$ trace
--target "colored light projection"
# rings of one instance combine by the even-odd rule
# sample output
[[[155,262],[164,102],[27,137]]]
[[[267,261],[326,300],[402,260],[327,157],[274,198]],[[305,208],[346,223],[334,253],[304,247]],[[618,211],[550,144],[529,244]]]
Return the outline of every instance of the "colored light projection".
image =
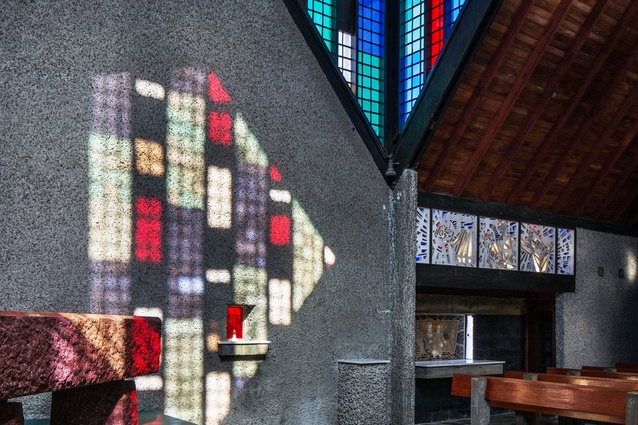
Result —
[[[430,208],[417,207],[417,219],[416,232],[417,246],[416,261],[417,263],[428,264],[430,263],[430,253],[429,255],[431,237],[430,232]]]
[[[136,314],[162,317],[164,326],[163,363],[160,374],[136,379],[139,391],[155,391],[163,394],[165,414],[195,423],[220,424],[230,410],[231,402],[258,371],[259,361],[221,362],[215,353],[219,341],[231,338],[267,341],[269,326],[289,326],[324,274],[336,261],[336,256],[325,243],[306,211],[290,192],[280,171],[272,163],[242,114],[234,109],[231,98],[215,74],[196,69],[173,70],[167,85],[121,73],[93,78],[93,119],[88,144],[89,168],[89,210],[90,308],[93,313]],[[149,116],[166,119],[149,120]]]
[[[477,216],[433,209],[432,214],[432,264],[453,265],[457,266],[472,267],[476,266]]]
[[[521,223],[520,250],[520,271],[530,271],[542,273],[555,273],[555,227],[537,225],[533,224]]]
[[[518,245],[519,225],[517,221],[512,221],[500,219],[484,217],[480,217],[479,224],[479,267],[482,268],[504,270],[518,270]]]
[[[400,126],[405,123],[422,89],[427,76],[433,68],[444,46],[465,3],[465,0],[401,0],[399,84],[399,116]]]

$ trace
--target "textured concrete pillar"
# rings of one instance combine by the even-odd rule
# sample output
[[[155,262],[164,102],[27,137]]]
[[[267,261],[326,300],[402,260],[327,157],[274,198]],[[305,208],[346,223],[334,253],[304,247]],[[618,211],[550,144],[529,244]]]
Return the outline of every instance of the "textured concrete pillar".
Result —
[[[24,425],[24,420],[22,407],[21,403],[12,402],[0,401],[0,425]]]
[[[391,424],[396,425],[409,425],[414,423],[415,371],[415,313],[416,291],[416,228],[417,188],[417,173],[412,170],[404,170],[391,195],[393,208],[390,213],[390,226],[392,245],[390,260],[391,269],[390,286],[390,297],[393,301],[393,339],[391,353]]]
[[[626,394],[626,425],[638,425],[638,393],[634,392],[631,392]]]
[[[487,379],[483,378],[472,378],[471,381],[471,425],[490,425],[490,415],[491,413],[489,404],[485,398],[487,383]]]
[[[386,425],[390,424],[388,412],[389,366],[390,361],[385,360],[356,359],[352,360],[338,360],[338,409],[337,413],[339,425],[355,425],[359,424],[374,425]]]
[[[137,402],[135,383],[131,380],[123,380],[53,392],[50,425],[138,425]]]

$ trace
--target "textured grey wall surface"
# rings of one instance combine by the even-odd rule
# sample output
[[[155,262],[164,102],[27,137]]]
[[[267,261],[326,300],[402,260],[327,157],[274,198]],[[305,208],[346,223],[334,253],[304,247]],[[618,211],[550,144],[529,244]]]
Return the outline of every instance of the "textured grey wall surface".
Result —
[[[171,335],[166,333],[162,388],[140,392],[140,407],[166,409],[168,414],[198,423],[261,424],[335,424],[338,358],[389,358],[391,353],[393,293],[388,289],[390,272],[389,190],[281,0],[151,1],[3,1],[0,29],[0,264],[1,310],[99,312],[133,313],[137,307],[161,308]],[[166,193],[174,185],[164,176],[140,176],[133,164],[118,163],[118,155],[130,155],[135,137],[155,137],[167,155],[165,107],[135,94],[132,86],[138,78],[160,84],[168,92],[189,72],[196,75],[214,74],[230,98],[226,103],[206,100],[207,110],[229,112],[235,125],[233,144],[238,143],[238,123],[245,123],[250,134],[243,139],[249,146],[226,148],[206,142],[204,163],[229,169],[233,179],[233,228],[223,230],[206,228],[205,209],[173,205]],[[246,332],[272,341],[265,361],[221,362],[215,351],[217,340],[225,338],[226,305],[235,303],[253,305]],[[158,264],[136,257],[134,201],[138,195],[156,196],[162,204],[162,259]],[[103,201],[101,220],[89,206],[95,195],[88,169],[98,166],[123,170],[131,180],[127,193],[110,191],[108,184],[100,189],[117,198],[133,226],[127,238],[107,233],[121,227],[121,220],[110,222],[113,205]],[[123,152],[103,152],[108,163],[95,165],[88,138],[109,128],[129,146]],[[104,244],[125,243],[131,259],[109,258],[108,247],[89,256],[89,236],[96,226],[107,229]],[[274,246],[268,239],[268,219],[275,212],[292,218],[288,246]],[[269,279],[284,280],[282,298],[293,302],[274,320]],[[194,220],[197,243],[173,242],[179,217]],[[258,232],[253,234],[240,219],[240,202],[257,202]],[[116,94],[128,93],[131,111],[117,115],[108,109]],[[269,188],[290,192],[293,202],[282,206],[268,199]],[[224,270],[231,276],[231,283],[205,282],[207,269]],[[182,276],[176,257],[189,250],[195,265]],[[26,404],[28,418],[47,413],[36,403]],[[329,268],[322,259],[324,245],[334,254],[335,262]],[[241,255],[253,236],[258,239],[246,249],[259,257],[253,263]],[[109,284],[121,293],[118,299],[108,298]],[[268,177],[273,164],[282,177]],[[193,172],[206,176],[203,166]],[[108,83],[121,77],[125,83]]]
[[[592,231],[578,228],[577,233],[576,260],[576,289],[574,293],[566,293],[558,296],[556,313],[557,325],[557,366],[562,367],[579,367],[583,365],[613,366],[617,361],[638,362],[638,340],[635,333],[638,328],[638,315],[636,309],[638,302],[638,239],[636,238]],[[604,268],[604,276],[599,276],[598,267]],[[624,277],[618,277],[619,268],[624,270]]]

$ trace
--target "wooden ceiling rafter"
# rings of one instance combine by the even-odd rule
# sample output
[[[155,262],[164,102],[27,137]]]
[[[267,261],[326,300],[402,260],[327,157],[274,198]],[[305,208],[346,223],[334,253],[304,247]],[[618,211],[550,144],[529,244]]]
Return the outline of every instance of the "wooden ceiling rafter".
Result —
[[[623,101],[611,120],[606,126],[602,134],[598,137],[596,142],[582,158],[575,171],[570,178],[566,185],[563,186],[551,209],[555,213],[559,211],[563,205],[567,202],[577,184],[581,179],[583,175],[589,168],[592,163],[598,156],[616,130],[620,122],[626,115],[634,104],[638,96],[638,86],[637,84]]]
[[[489,201],[494,188],[505,173],[509,167],[515,155],[524,142],[530,131],[542,114],[546,105],[554,95],[555,91],[570,68],[585,43],[606,6],[612,0],[605,0],[603,1],[597,1],[572,43],[562,60],[533,107],[531,115],[527,117],[523,126],[521,126],[502,159],[496,167],[482,192],[480,193],[479,198],[484,201]],[[520,192],[515,195],[520,197]],[[520,191],[521,187],[516,189]]]
[[[474,113],[478,107],[482,94],[487,91],[493,80],[498,70],[501,66],[520,29],[525,21],[532,6],[532,2],[524,1],[514,17],[504,38],[500,44],[496,54],[492,58],[484,72],[483,78],[471,97],[470,101],[466,104],[461,114],[461,118],[458,124],[446,145],[445,149],[440,153],[423,186],[426,191],[430,191],[439,176],[451,154],[458,144],[470,121],[470,118]]]
[[[561,171],[565,170],[565,165],[568,159],[571,158],[581,139],[596,121],[595,118],[612,95],[615,89],[625,77],[634,60],[638,55],[638,44],[635,44],[631,51],[627,56],[627,59],[620,68],[617,69],[612,78],[608,83],[600,96],[590,110],[574,136],[571,136],[570,141],[561,158],[555,162],[551,170],[536,193],[529,206],[533,209],[538,208],[539,204],[556,180]]]
[[[638,133],[638,119],[635,119],[630,127],[625,134],[619,146],[615,151],[613,158],[607,161],[594,178],[587,189],[583,194],[584,196],[580,201],[578,206],[575,211],[575,215],[580,216],[589,202],[592,196],[597,193],[603,181],[616,166]],[[599,204],[596,209],[597,210],[601,209]]]
[[[541,59],[559,26],[571,6],[572,0],[563,0],[552,14],[548,24],[543,34],[538,40],[532,52],[527,59],[525,67],[518,75],[509,92],[505,100],[499,109],[496,116],[491,121],[488,127],[471,157],[469,161],[464,167],[452,191],[454,196],[460,196],[468,182],[483,159],[492,141],[497,134],[509,114],[532,74]]]
[[[569,121],[581,100],[589,89],[611,54],[622,39],[623,35],[638,12],[638,2],[632,2],[623,15],[622,19],[616,27],[605,48],[597,59],[593,67],[589,69],[583,81],[579,86],[578,92],[572,97],[572,101],[562,113],[560,120],[555,123],[536,152],[534,156],[527,166],[522,176],[506,200],[506,204],[511,206],[515,204],[523,190],[528,184],[538,169],[539,165],[544,161],[548,152],[553,145],[553,141],[562,131]]]
[[[635,185],[629,195],[625,197],[619,208],[617,208],[616,212],[613,217],[614,220],[617,221],[621,220],[625,215],[632,204],[636,201],[636,197],[638,197],[638,185]]]
[[[638,168],[638,156],[636,156],[624,168],[618,180],[614,184],[610,186],[608,191],[603,197],[596,211],[592,216],[596,219],[600,219],[601,216],[609,210],[613,200],[615,200],[620,190],[625,184],[630,175]]]

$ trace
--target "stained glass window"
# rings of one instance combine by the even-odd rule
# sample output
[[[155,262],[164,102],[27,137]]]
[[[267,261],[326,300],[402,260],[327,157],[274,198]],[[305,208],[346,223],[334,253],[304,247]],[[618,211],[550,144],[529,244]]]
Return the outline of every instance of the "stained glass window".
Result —
[[[547,226],[533,224],[521,223],[520,250],[520,271],[530,271],[542,273],[555,273],[555,228]]]
[[[440,210],[432,210],[432,264],[437,264],[470,267],[476,267],[477,222],[477,216]]]
[[[519,222],[485,217],[480,217],[479,247],[479,267],[491,269],[512,270],[518,270],[518,248]]]
[[[574,275],[575,231],[570,229],[558,228],[557,231],[558,234],[556,256],[556,265],[558,274],[569,275]]]
[[[430,260],[429,250],[430,246],[430,209],[419,207],[417,209],[417,220],[416,233],[417,245],[416,262],[428,264]]]

